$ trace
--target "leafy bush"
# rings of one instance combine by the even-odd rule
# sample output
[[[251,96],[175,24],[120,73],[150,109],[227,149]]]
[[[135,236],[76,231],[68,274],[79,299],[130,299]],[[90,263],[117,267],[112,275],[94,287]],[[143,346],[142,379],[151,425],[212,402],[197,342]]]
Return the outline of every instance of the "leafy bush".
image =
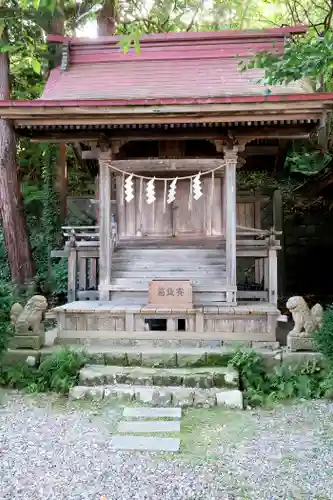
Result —
[[[0,359],[2,354],[6,350],[9,341],[12,335],[12,328],[10,324],[10,310],[12,306],[18,299],[17,294],[15,288],[6,282],[0,281]]]
[[[314,333],[314,340],[316,345],[318,349],[325,357],[333,367],[333,306],[329,306],[324,313],[323,323],[322,327],[319,331]]]
[[[57,350],[53,355],[47,357],[38,367],[29,367],[26,363],[14,366],[4,366],[0,368],[0,385],[11,388],[20,389],[24,389],[30,392],[41,392],[52,391],[67,394],[72,386],[77,384],[80,369],[84,366],[86,359],[84,353],[67,348]]]
[[[327,373],[326,370],[315,361],[307,362],[296,368],[292,368],[284,365],[276,367],[269,371],[265,369],[262,359],[256,351],[252,350],[236,350],[229,364],[238,370],[240,375],[240,384],[244,394],[247,403],[253,406],[258,406],[284,400],[296,398],[310,399],[333,395],[333,373]]]

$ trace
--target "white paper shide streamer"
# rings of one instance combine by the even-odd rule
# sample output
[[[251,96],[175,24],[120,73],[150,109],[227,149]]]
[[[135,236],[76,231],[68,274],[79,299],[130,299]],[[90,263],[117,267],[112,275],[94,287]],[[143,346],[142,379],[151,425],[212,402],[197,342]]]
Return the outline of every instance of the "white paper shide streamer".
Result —
[[[167,202],[169,204],[176,200],[176,190],[177,178],[175,178],[170,184],[168,193]]]
[[[155,178],[153,178],[147,183],[146,190],[146,200],[147,204],[152,204],[154,203],[156,199],[155,194]]]
[[[126,178],[124,183],[125,197],[126,202],[129,203],[134,199],[133,179],[133,173]]]
[[[201,173],[198,173],[193,179],[192,185],[193,189],[193,197],[196,201],[201,198],[201,197],[203,194],[201,182],[200,177],[201,177]]]

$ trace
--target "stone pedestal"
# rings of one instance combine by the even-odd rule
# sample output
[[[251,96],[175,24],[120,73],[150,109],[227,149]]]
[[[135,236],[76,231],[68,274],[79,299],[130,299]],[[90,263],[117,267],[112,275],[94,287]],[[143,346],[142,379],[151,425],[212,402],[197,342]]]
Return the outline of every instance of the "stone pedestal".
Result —
[[[288,333],[287,340],[287,345],[288,349],[292,352],[301,351],[316,351],[316,349],[313,338],[312,336],[297,336],[289,334]]]
[[[44,345],[45,341],[45,336],[44,332],[38,335],[14,335],[10,341],[9,346],[12,349],[26,349],[39,350]]]

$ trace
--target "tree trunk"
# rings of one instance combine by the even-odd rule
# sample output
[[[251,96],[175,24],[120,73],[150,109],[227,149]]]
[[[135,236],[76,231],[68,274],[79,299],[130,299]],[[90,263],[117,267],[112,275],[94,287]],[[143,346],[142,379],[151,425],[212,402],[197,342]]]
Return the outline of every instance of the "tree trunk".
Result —
[[[56,164],[55,189],[58,194],[60,223],[64,223],[67,215],[67,198],[68,192],[67,169],[67,154],[66,143],[60,143],[57,147],[57,160]],[[63,13],[64,9],[64,1],[62,0],[59,4],[59,10],[53,18],[51,22],[51,30],[52,34],[65,35],[65,21]],[[60,65],[60,60],[56,60],[61,58],[61,50],[55,57],[52,66]],[[60,47],[58,44],[58,51]]]
[[[23,209],[18,177],[18,172],[16,160],[16,139],[14,129],[9,121],[0,119],[0,214],[2,221],[5,243],[11,272],[12,280],[18,284],[22,285],[27,283],[34,275],[34,266],[29,241],[27,227]],[[9,62],[7,53],[0,53],[0,100],[6,100],[10,99],[9,71]]]
[[[117,0],[104,0],[102,8],[97,17],[97,26],[98,36],[107,36],[114,35],[115,33],[117,22]]]

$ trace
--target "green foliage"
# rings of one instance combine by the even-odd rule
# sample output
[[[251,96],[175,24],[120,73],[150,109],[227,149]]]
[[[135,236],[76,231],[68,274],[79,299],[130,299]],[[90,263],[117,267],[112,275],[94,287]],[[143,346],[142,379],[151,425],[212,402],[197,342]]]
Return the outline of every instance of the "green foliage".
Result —
[[[305,176],[314,176],[325,169],[328,166],[332,159],[332,154],[316,150],[311,150],[311,145],[310,143],[298,145],[297,143],[294,143],[292,151],[289,152],[285,162],[285,168],[289,170],[290,173],[299,173]]]
[[[3,353],[7,347],[12,334],[12,329],[9,321],[10,317],[10,311],[11,307],[16,301],[16,297],[14,293],[13,287],[7,283],[1,280],[0,283],[0,358]]]
[[[283,365],[267,370],[264,365],[261,357],[255,350],[236,350],[229,364],[238,370],[240,374],[241,389],[243,390],[247,403],[253,406],[258,406],[296,398],[310,399],[328,396],[330,387],[333,396],[333,374],[327,372],[316,362],[308,362],[296,368]]]
[[[48,146],[44,153],[43,158],[42,176],[44,196],[43,205],[44,203],[42,224],[43,230],[43,235],[45,251],[45,260],[47,264],[45,271],[49,270],[50,251],[55,247],[60,226],[59,221],[59,212],[58,199],[55,190],[55,173],[56,153],[56,149],[54,145],[48,143]]]
[[[306,36],[302,37],[298,37],[287,42],[285,48],[284,53],[279,55],[268,52],[263,52],[259,53],[249,62],[240,62],[240,69],[243,71],[247,69],[260,68],[265,69],[265,76],[260,81],[267,86],[268,92],[270,92],[269,87],[278,84],[285,84],[306,78],[311,79],[314,89],[322,88],[324,82],[328,86],[332,80],[333,60],[333,33],[329,29],[322,37],[310,30]],[[271,49],[274,50],[274,44]]]
[[[323,323],[322,327],[319,331],[314,333],[314,340],[316,344],[318,349],[327,359],[331,363],[333,368],[333,306],[329,306],[324,313]]]
[[[72,386],[77,384],[80,369],[84,366],[86,360],[85,355],[81,352],[66,348],[57,350],[53,355],[48,357],[37,367],[31,367],[26,364],[0,367],[0,385],[11,388],[27,390],[29,392],[41,392],[52,391],[67,394]]]

